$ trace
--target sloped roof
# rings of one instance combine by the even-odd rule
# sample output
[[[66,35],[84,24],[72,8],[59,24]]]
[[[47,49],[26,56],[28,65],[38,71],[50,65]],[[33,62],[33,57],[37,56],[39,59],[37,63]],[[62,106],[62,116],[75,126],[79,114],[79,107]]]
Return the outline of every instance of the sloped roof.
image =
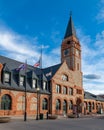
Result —
[[[73,37],[74,35],[77,39],[76,32],[73,21],[72,22],[72,17],[71,15],[67,26],[66,32],[64,38],[64,39],[68,37],[73,35]]]
[[[103,98],[98,95],[93,94],[89,92],[86,92],[85,90],[84,95],[84,99],[90,99],[98,101],[104,101],[104,98]]]
[[[62,64],[58,64],[47,68],[42,69],[44,74],[47,78],[48,81],[52,80],[51,79],[60,67]]]
[[[25,89],[24,86],[19,86],[18,83],[16,75],[23,75],[25,76],[26,74],[28,79],[29,77],[38,79],[39,83],[38,81],[38,86],[42,86],[39,84],[41,83],[40,79],[43,80],[47,81],[47,79],[41,69],[33,67],[34,66],[28,65],[27,64],[27,69],[25,73],[25,70],[19,71],[15,70],[22,64],[24,63],[20,62],[19,62],[15,60],[2,56],[0,56],[0,63],[4,64],[3,65],[3,70],[5,70],[10,72],[12,73],[11,77],[12,75],[11,80],[11,84],[4,84],[2,83],[0,84],[2,87],[10,89],[23,90]],[[33,88],[32,87],[29,83],[27,79],[26,85],[27,91],[35,92],[36,90]],[[49,91],[43,90],[41,89],[43,88],[40,88],[42,93],[46,93],[49,94]]]

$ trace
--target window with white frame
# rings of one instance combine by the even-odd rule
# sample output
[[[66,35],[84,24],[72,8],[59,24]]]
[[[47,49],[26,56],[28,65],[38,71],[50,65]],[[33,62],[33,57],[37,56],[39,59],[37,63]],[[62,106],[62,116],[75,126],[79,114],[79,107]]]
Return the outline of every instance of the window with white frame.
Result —
[[[46,81],[43,81],[43,89],[46,90],[47,90],[47,85]]]
[[[24,76],[20,76],[20,86],[24,86],[25,78]]]
[[[62,75],[62,80],[64,81],[68,81],[68,76],[66,75]]]
[[[69,88],[69,95],[73,95],[73,88]]]
[[[67,88],[63,86],[63,94],[67,94]]]
[[[38,80],[34,79],[33,78],[32,83],[33,88],[36,88],[37,86],[37,81]]]
[[[5,71],[4,78],[4,82],[6,83],[10,83],[10,73],[6,72]]]
[[[61,86],[56,84],[56,91],[57,93],[61,93]]]

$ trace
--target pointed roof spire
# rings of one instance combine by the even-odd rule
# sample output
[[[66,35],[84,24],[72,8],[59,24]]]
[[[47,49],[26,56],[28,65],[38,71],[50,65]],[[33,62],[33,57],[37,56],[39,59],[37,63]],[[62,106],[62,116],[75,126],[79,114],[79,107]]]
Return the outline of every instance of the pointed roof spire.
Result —
[[[73,21],[72,20],[72,11],[70,11],[70,17],[66,31],[64,38],[64,39],[68,37],[73,35],[77,38],[76,34],[76,30],[75,30]]]

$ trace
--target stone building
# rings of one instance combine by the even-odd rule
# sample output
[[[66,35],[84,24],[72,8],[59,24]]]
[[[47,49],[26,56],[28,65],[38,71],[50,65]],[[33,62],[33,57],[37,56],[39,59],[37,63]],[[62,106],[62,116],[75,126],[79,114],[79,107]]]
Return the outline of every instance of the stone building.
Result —
[[[49,114],[66,115],[72,113],[82,113],[86,114],[91,112],[95,113],[101,110],[103,111],[104,107],[104,99],[100,97],[87,92],[84,92],[82,80],[83,76],[81,68],[81,46],[79,41],[76,35],[76,31],[72,20],[72,16],[70,16],[70,17],[64,38],[61,45],[61,63],[47,68],[42,69],[34,67],[30,65],[27,65],[25,70],[17,70],[18,66],[20,66],[22,63],[18,61],[2,56],[0,56],[0,115],[24,115],[24,113],[28,113],[26,114],[31,115],[37,116],[35,115],[42,113],[45,115],[48,111]]]

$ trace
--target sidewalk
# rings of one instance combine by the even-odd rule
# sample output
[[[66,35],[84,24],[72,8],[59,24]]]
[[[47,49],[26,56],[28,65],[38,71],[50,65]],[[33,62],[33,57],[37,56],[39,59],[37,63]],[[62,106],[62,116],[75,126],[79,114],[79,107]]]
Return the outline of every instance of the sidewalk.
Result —
[[[104,114],[91,114],[87,115],[80,115],[78,118],[100,118],[104,118]],[[11,117],[12,122],[13,120],[16,121],[16,120],[20,121],[24,121],[24,115],[22,116],[8,116]],[[34,116],[27,116],[27,120],[36,120],[36,117]],[[60,117],[59,117],[55,120],[60,120],[63,119],[61,120],[66,119],[70,119],[70,118],[62,116]],[[73,118],[73,119],[77,119],[77,118]],[[42,120],[46,120],[48,119],[44,119]],[[39,120],[41,120],[40,118]]]

